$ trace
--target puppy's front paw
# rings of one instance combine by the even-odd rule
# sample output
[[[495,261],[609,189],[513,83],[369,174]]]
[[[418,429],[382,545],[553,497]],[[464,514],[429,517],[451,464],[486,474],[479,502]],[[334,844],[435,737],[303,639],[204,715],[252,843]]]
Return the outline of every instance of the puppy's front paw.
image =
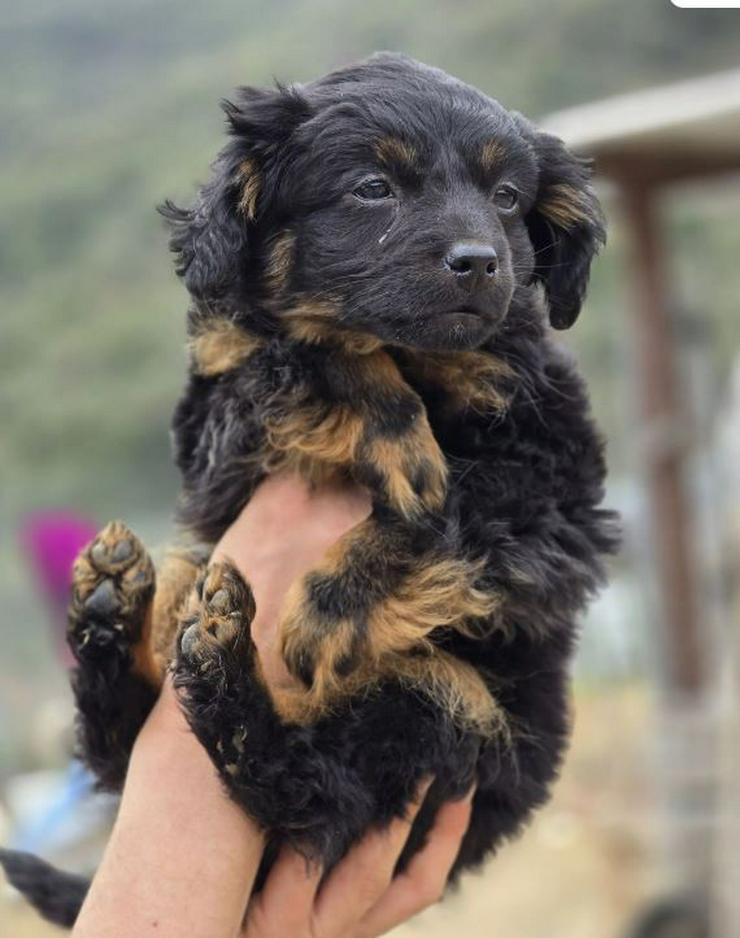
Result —
[[[206,669],[210,661],[221,652],[236,650],[239,645],[249,641],[249,628],[255,612],[255,604],[251,590],[237,569],[229,562],[215,562],[208,567],[196,584],[179,639],[180,659]]]
[[[244,750],[248,721],[255,721],[259,724],[262,713],[269,709],[266,696],[254,679],[255,650],[249,630],[255,613],[255,605],[251,589],[236,568],[230,562],[213,562],[201,575],[195,585],[184,612],[174,669],[174,683],[184,712],[193,732],[206,749],[233,797],[243,802],[237,790],[243,784],[246,772]]]
[[[102,657],[114,650],[122,654],[139,639],[148,607],[154,591],[155,573],[151,559],[139,539],[122,522],[110,522],[76,560],[73,571],[73,585],[68,624],[68,640],[75,657],[79,660]]]

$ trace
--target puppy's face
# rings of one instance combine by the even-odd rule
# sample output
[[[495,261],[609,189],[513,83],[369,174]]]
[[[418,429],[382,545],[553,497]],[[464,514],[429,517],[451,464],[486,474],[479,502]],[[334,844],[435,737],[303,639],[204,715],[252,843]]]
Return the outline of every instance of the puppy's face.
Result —
[[[462,349],[480,346],[504,323],[515,290],[540,279],[548,290],[553,324],[564,328],[574,321],[584,294],[590,261],[604,235],[599,210],[587,183],[588,171],[553,138],[538,134],[531,125],[476,90],[439,72],[398,56],[385,55],[337,72],[305,88],[264,92],[242,89],[238,103],[226,107],[235,137],[216,162],[214,179],[202,190],[200,202],[191,213],[168,212],[176,225],[173,241],[186,282],[197,300],[226,300],[268,325],[318,340],[337,330],[373,335],[384,343],[430,349]]]
[[[533,249],[524,220],[536,193],[537,171],[534,155],[516,130],[512,119],[495,103],[467,110],[457,88],[410,84],[394,89],[390,83],[377,88],[365,85],[355,90],[351,100],[323,109],[302,133],[306,148],[295,160],[289,181],[289,204],[301,207],[290,220],[296,256],[284,291],[299,305],[302,297],[325,298],[326,305],[336,304],[336,321],[343,326],[372,333],[388,343],[438,349],[468,348],[479,345],[505,318],[516,282],[527,283],[532,277]]]

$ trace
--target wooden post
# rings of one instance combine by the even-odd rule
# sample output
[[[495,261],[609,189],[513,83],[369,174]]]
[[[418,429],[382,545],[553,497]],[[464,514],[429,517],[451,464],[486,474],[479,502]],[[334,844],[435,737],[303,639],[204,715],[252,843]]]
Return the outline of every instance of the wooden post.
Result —
[[[634,325],[642,430],[644,435],[643,468],[649,503],[651,538],[656,563],[646,572],[657,579],[658,616],[658,659],[662,680],[653,755],[653,769],[660,788],[659,827],[660,876],[663,889],[678,895],[708,895],[712,874],[712,835],[715,775],[714,728],[706,692],[709,660],[700,626],[698,558],[694,550],[690,495],[685,474],[691,445],[690,423],[679,386],[676,336],[670,320],[668,302],[668,276],[662,249],[656,188],[638,177],[630,176],[622,187],[632,249],[632,272],[636,287]]]
[[[665,676],[669,689],[681,695],[697,695],[704,686],[707,663],[700,638],[697,571],[693,553],[691,513],[684,475],[690,440],[689,421],[683,406],[678,386],[675,337],[670,323],[666,299],[667,274],[661,247],[655,188],[639,179],[622,181],[622,193],[633,250],[632,265],[636,284],[634,329],[639,378],[643,430],[646,434],[645,470],[651,515],[651,531],[656,554],[656,568],[661,606],[662,632],[666,671]]]

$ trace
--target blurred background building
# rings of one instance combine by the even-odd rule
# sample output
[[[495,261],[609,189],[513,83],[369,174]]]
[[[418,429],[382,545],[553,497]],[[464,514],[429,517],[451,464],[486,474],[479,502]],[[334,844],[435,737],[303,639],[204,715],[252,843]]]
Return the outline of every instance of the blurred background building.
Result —
[[[624,514],[627,543],[612,571],[612,584],[587,617],[576,672],[574,745],[552,802],[528,831],[447,902],[398,930],[399,935],[538,938],[737,937],[740,870],[740,765],[736,697],[740,563],[740,263],[740,73],[740,11],[682,10],[663,0],[458,0],[361,3],[356,0],[214,0],[207,5],[177,1],[27,0],[23,5],[0,0],[0,199],[0,410],[3,428],[0,456],[0,839],[35,831],[36,806],[78,796],[81,781],[67,770],[71,708],[58,641],[59,613],[28,544],[29,523],[61,510],[80,523],[122,516],[153,546],[168,540],[177,485],[168,450],[167,423],[183,377],[184,293],[175,280],[155,204],[168,196],[187,203],[223,136],[218,100],[237,84],[305,80],[380,48],[404,51],[476,84],[508,106],[542,119],[579,151],[593,154],[610,223],[610,243],[595,267],[588,306],[567,341],[578,355],[609,443],[610,503]],[[47,853],[85,865],[94,849],[86,840],[110,806],[87,806],[75,831],[49,833]],[[0,933],[39,938],[53,934],[0,893]]]

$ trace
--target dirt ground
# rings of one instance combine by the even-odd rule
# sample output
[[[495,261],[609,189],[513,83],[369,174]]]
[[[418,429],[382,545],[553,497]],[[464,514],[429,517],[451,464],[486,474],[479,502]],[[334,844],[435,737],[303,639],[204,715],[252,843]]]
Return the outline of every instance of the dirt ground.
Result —
[[[651,867],[656,826],[649,757],[650,712],[646,695],[639,689],[623,688],[609,691],[579,691],[575,704],[576,722],[572,749],[550,805],[538,817],[521,839],[507,846],[479,873],[466,876],[458,893],[391,933],[394,938],[596,938],[621,938],[634,910],[647,895],[653,878]],[[40,922],[0,887],[0,935],[9,938],[51,938],[62,933]]]

